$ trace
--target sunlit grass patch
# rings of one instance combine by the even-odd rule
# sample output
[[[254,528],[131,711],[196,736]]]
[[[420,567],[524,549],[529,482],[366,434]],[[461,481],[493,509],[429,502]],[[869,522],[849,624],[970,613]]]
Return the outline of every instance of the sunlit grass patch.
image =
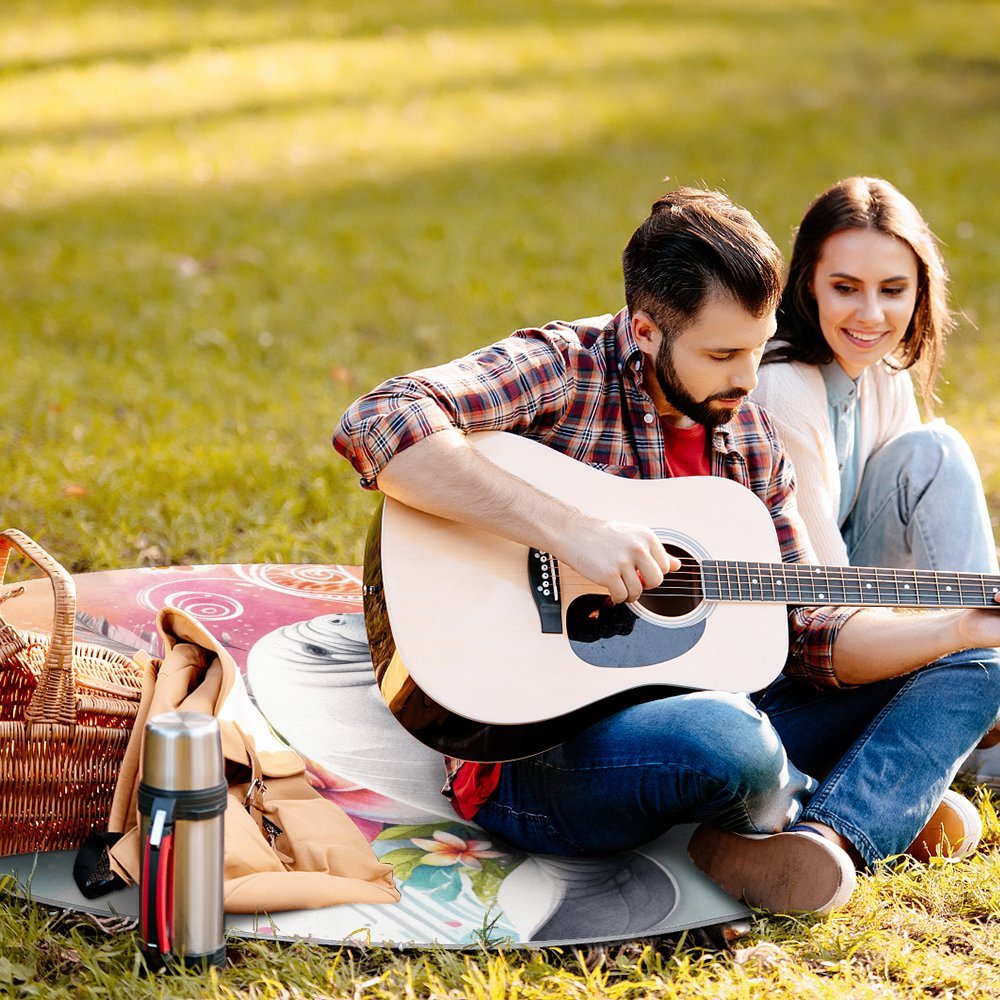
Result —
[[[351,398],[389,374],[443,361],[526,325],[616,310],[621,305],[620,248],[669,178],[721,188],[755,211],[784,248],[807,201],[839,176],[883,173],[915,200],[943,240],[962,321],[951,347],[940,411],[967,435],[979,458],[995,518],[1000,516],[1000,426],[997,422],[1000,204],[991,196],[1000,168],[996,110],[1000,103],[1000,4],[978,0],[902,3],[759,0],[513,0],[505,4],[459,0],[314,2],[7,0],[0,23],[0,316],[6,376],[0,403],[4,467],[0,498],[3,519],[32,533],[72,570],[213,561],[358,561],[372,500],[328,444],[333,425]],[[1000,827],[991,796],[980,796],[985,846],[968,864],[898,867],[866,876],[850,906],[828,920],[758,917],[733,952],[706,947],[698,935],[603,949],[411,954],[232,941],[229,966],[215,979],[147,980],[137,970],[134,936],[106,937],[6,897],[0,909],[0,993],[59,997],[154,996],[796,997],[997,996]]]

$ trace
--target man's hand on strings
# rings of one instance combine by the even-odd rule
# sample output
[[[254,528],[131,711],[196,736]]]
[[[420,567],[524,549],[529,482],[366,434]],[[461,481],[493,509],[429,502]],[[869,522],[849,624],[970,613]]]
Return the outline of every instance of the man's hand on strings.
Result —
[[[621,522],[604,522],[580,515],[568,524],[562,551],[554,551],[555,555],[587,579],[607,589],[614,603],[637,600],[644,590],[659,587],[665,574],[680,569],[680,560],[667,552],[653,531],[646,526]]]

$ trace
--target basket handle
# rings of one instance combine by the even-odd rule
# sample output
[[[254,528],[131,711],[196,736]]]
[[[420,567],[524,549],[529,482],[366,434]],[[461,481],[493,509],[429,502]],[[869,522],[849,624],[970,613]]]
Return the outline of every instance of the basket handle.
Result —
[[[73,669],[73,652],[76,603],[75,583],[67,571],[35,541],[18,529],[10,528],[0,532],[0,584],[5,576],[11,548],[15,549],[45,572],[49,577],[54,591],[54,617],[51,637],[38,684],[25,714],[25,721],[29,726],[37,723],[76,726],[76,702]]]

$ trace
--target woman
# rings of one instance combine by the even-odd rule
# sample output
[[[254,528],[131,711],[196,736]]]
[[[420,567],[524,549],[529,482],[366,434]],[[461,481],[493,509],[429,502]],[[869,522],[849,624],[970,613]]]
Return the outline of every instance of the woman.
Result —
[[[769,412],[796,468],[799,505],[820,563],[997,573],[997,554],[978,470],[965,440],[941,420],[922,424],[913,386],[916,380],[926,411],[930,411],[935,380],[953,320],[947,305],[947,274],[935,237],[914,205],[886,180],[856,176],[837,183],[813,201],[799,226],[779,311],[777,335],[761,366],[755,397]],[[1000,761],[985,759],[979,750],[964,766],[983,779],[1000,778]]]

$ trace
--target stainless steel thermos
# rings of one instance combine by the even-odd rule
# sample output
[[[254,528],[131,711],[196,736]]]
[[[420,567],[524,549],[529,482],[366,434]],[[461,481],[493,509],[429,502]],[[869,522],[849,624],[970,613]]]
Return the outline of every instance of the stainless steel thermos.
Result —
[[[150,967],[223,965],[225,954],[223,898],[223,826],[227,792],[218,720],[207,714],[175,711],[155,716],[146,723],[141,778],[138,794],[142,841],[140,887],[140,931],[142,952]]]

